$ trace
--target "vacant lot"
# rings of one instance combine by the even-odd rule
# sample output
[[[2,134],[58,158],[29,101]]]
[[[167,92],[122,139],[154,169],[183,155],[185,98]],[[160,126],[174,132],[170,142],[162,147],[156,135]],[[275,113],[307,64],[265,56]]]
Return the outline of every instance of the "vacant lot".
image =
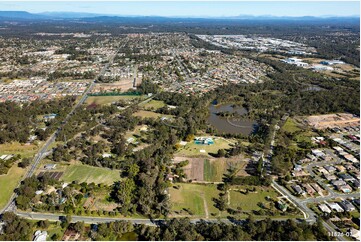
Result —
[[[174,157],[174,162],[177,163],[187,160],[189,161],[189,164],[187,166],[183,167],[183,169],[186,175],[188,180],[203,181],[204,181],[204,166],[205,158],[196,158],[178,157]]]
[[[215,154],[217,153],[219,149],[227,149],[231,147],[231,144],[235,144],[232,140],[228,140],[223,138],[214,138],[214,144],[210,145],[204,145],[196,144],[192,141],[187,143],[186,145],[179,149],[177,153],[176,154],[177,156],[194,157],[209,157],[208,153],[209,154]],[[199,151],[201,150],[205,150],[205,152],[203,153]]]
[[[162,101],[154,100],[152,100],[148,102],[141,105],[141,107],[142,107],[147,110],[149,109],[152,110],[157,110],[157,109],[165,106],[165,103]]]
[[[103,105],[110,104],[113,102],[115,102],[121,100],[133,100],[138,98],[142,98],[142,96],[132,95],[126,95],[122,96],[89,96],[86,101],[86,105],[87,103],[89,105],[94,103],[98,105]]]
[[[300,130],[300,129],[293,119],[289,118],[288,118],[282,128],[285,131],[291,133],[295,132]]]
[[[141,110],[136,112],[132,115],[137,116],[143,118],[152,118],[165,117],[170,118],[173,116],[171,115],[166,115],[150,111]]]
[[[275,198],[279,195],[277,192],[271,188],[257,187],[255,192],[249,192],[246,194],[241,193],[240,191],[234,190],[230,191],[230,206],[235,209],[240,206],[242,210],[245,211],[259,210],[261,208],[257,205],[260,203],[264,203],[262,204],[273,206],[270,202],[266,200],[266,197]],[[243,186],[239,186],[239,187],[233,189],[237,189],[244,190],[248,187]]]
[[[12,143],[0,144],[0,148],[1,154],[20,154],[22,158],[27,157],[32,157],[37,151],[39,147],[42,143],[41,142],[37,143],[39,144],[39,146],[34,144],[27,145],[18,143],[19,142],[14,142]]]
[[[85,182],[89,183],[93,182],[97,184],[104,183],[102,184],[110,185],[114,183],[116,181],[120,180],[120,171],[118,170],[111,170],[107,168],[95,167],[86,165],[78,164],[74,164],[76,165],[71,165],[67,168],[66,169],[64,174],[62,178],[65,182],[73,182],[71,181]]]
[[[230,158],[219,158],[207,157],[209,158],[202,157],[198,157],[194,158],[190,157],[174,156],[174,163],[178,163],[182,161],[188,160],[189,164],[183,168],[188,180],[199,181],[217,182],[221,182],[224,174],[229,167],[235,167],[240,171],[236,174],[243,176],[249,175],[245,172],[245,168],[248,162],[242,155],[238,155]]]
[[[360,118],[348,113],[338,113],[334,114],[318,115],[308,116],[306,119],[307,123],[311,126],[317,129],[322,129],[338,127],[354,126],[358,126],[360,121]]]
[[[211,198],[217,197],[219,193],[217,189],[216,185],[207,185],[184,183],[177,183],[176,186],[180,186],[178,190],[173,187],[169,189],[170,194],[170,198],[172,206],[172,210],[174,215],[190,215],[183,209],[189,210],[194,217],[205,216],[207,212],[211,217],[211,213],[215,213],[218,214],[218,209],[213,206],[214,204]],[[204,207],[206,203],[206,208]]]
[[[12,168],[11,167],[6,175],[0,175],[0,209],[1,209],[6,205],[9,200],[11,195],[16,187],[20,181],[25,172],[25,169],[19,168],[15,163]]]

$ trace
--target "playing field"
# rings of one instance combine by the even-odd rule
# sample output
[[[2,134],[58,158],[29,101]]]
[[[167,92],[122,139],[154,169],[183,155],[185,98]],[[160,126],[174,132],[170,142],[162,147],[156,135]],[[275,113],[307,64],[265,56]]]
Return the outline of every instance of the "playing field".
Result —
[[[115,102],[121,100],[133,100],[138,98],[142,98],[142,96],[132,95],[125,95],[123,96],[89,96],[86,101],[86,105],[87,103],[89,105],[94,103],[100,105],[110,104],[113,102]]]
[[[25,172],[25,169],[19,168],[15,163],[12,168],[11,167],[6,175],[0,175],[0,209],[1,209],[6,205],[9,200],[11,195],[16,187],[20,181]]]
[[[206,215],[206,209],[209,215],[212,213],[218,213],[218,209],[213,206],[214,204],[211,198],[218,197],[219,192],[217,189],[216,185],[207,185],[184,183],[177,183],[180,187],[179,189],[171,188],[169,189],[170,195],[170,199],[172,206],[172,211],[180,211],[184,209],[188,209],[192,212],[194,216],[202,216]],[[205,209],[205,202],[207,207]]]
[[[110,185],[114,183],[116,181],[120,180],[120,171],[118,170],[111,170],[107,168],[96,167],[85,165],[79,164],[75,164],[77,165],[70,165],[70,166],[66,168],[65,172],[62,178],[65,182],[73,182],[71,181],[85,182],[89,183],[93,182],[97,184],[104,183],[102,184]]]

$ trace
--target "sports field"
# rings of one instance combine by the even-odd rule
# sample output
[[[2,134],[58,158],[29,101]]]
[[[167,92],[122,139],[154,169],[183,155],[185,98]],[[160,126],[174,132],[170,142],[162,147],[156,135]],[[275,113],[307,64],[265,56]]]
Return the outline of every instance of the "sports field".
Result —
[[[85,182],[89,183],[93,182],[97,184],[104,183],[102,184],[110,185],[114,183],[116,181],[120,180],[120,171],[118,170],[111,170],[107,168],[95,167],[87,165],[80,164],[76,164],[74,165],[70,165],[70,166],[66,168],[65,172],[62,178],[65,182],[73,182],[71,181]]]

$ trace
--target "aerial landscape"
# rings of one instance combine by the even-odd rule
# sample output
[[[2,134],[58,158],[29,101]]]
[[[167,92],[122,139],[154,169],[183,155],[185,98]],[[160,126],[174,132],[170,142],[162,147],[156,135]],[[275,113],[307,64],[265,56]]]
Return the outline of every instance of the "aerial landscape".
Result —
[[[8,2],[0,1],[0,241],[196,241],[200,240],[257,241],[360,241],[360,1],[305,2],[285,1],[276,2],[218,1],[155,2],[151,1]]]

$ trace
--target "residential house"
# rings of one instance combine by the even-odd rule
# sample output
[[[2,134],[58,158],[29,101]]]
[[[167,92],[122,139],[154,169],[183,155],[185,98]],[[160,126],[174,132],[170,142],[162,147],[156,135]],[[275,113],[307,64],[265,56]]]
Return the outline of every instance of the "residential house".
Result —
[[[304,194],[304,192],[302,188],[298,185],[294,185],[293,187],[292,185],[292,189],[296,192],[295,193],[300,195],[303,194]]]
[[[344,210],[336,203],[328,203],[328,205],[331,209],[336,211],[337,212],[344,212]]]
[[[355,210],[355,208],[349,201],[345,200],[340,202],[339,203],[339,204],[345,211],[350,212]]]
[[[352,192],[352,188],[347,184],[348,185],[345,185],[337,187],[338,189],[339,190],[343,192],[344,193],[348,193]]]
[[[331,213],[331,211],[329,207],[325,204],[321,204],[317,206],[319,207],[319,208],[322,212],[327,213]]]
[[[336,170],[336,168],[332,166],[328,165],[323,167],[330,173],[334,173]]]
[[[355,178],[351,176],[352,175],[345,173],[347,174],[341,174],[339,175],[340,179],[344,180],[345,181],[351,181],[355,180]]]
[[[338,180],[336,180],[331,182],[332,184],[333,185],[337,187],[340,186],[346,185],[346,182],[340,179]]]

